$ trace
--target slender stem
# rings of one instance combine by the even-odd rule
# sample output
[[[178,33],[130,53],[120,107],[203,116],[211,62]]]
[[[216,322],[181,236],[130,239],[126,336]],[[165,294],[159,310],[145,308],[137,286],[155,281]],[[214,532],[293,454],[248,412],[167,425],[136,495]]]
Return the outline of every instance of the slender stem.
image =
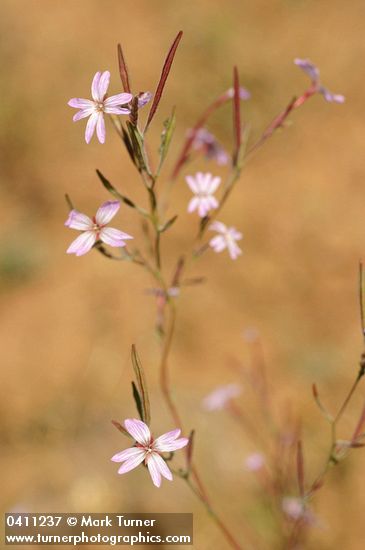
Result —
[[[360,371],[348,394],[337,414],[334,419],[333,424],[335,424],[336,425],[339,420],[344,412],[357,387],[357,386],[363,375],[362,371]]]

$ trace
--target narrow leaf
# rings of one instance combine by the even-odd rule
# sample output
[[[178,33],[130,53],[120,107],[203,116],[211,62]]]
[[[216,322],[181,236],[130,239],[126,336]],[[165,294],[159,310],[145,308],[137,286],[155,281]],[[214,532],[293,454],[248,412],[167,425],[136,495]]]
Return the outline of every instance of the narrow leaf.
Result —
[[[172,278],[171,285],[172,287],[176,287],[180,284],[180,280],[185,264],[185,260],[184,256],[182,256],[178,259],[177,264]]]
[[[125,129],[126,128],[122,127],[121,132],[121,136],[126,147],[128,153],[134,165],[136,165],[136,161],[133,149],[133,146],[130,139],[129,135]]]
[[[68,206],[69,210],[74,210],[74,207],[72,202],[68,194],[65,194],[65,199]]]
[[[122,433],[128,437],[131,438],[131,436],[127,430],[118,422],[114,420],[111,420],[112,424]]]
[[[146,132],[154,116],[160,101],[164,88],[167,79],[172,65],[177,48],[184,32],[180,31],[177,35],[169,51],[164,64],[163,67],[160,78],[154,97],[148,117],[146,125],[145,130]]]
[[[126,64],[121,45],[119,43],[118,46],[118,59],[120,76],[122,81],[124,92],[129,93],[131,92],[131,88],[130,86],[128,69]]]
[[[138,356],[135,346],[133,345],[131,350],[131,354],[132,362],[134,370],[136,376],[137,384],[138,391],[141,398],[142,414],[142,419],[148,426],[150,423],[150,407],[148,394],[146,382],[142,365]]]
[[[127,121],[127,126],[132,146],[133,150],[134,156],[137,162],[137,168],[141,171],[146,169],[146,162],[144,157],[143,148],[143,141],[141,136],[137,127],[133,125],[130,121]]]
[[[174,110],[169,118],[165,120],[164,125],[164,129],[161,135],[161,142],[159,150],[160,156],[160,168],[165,160],[176,125],[176,121],[175,110]]]
[[[136,407],[139,415],[142,421],[144,420],[142,402],[141,397],[136,386],[134,382],[132,380],[132,387],[133,397],[135,401]]]
[[[234,91],[233,98],[233,117],[234,139],[234,145],[233,164],[236,165],[238,160],[239,153],[241,145],[241,126],[240,103],[240,92],[238,71],[236,66],[234,67],[233,82],[233,87]]]
[[[159,232],[161,233],[164,232],[170,228],[174,223],[178,217],[178,215],[176,215],[169,220],[163,225],[159,228]]]
[[[98,176],[106,190],[107,190],[115,197],[120,200],[128,206],[134,209],[135,209],[145,216],[149,215],[148,214],[145,210],[139,207],[132,201],[127,197],[123,195],[117,190],[115,188],[103,174],[97,169],[96,172]]]

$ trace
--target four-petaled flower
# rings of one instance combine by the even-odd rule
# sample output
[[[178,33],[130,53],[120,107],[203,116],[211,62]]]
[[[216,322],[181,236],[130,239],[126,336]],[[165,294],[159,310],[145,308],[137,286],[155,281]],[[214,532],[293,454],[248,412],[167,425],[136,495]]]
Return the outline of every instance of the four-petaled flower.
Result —
[[[218,253],[222,251],[227,247],[231,259],[235,260],[242,252],[238,245],[235,243],[242,238],[242,234],[233,227],[228,227],[221,222],[215,220],[209,227],[210,231],[211,230],[217,231],[219,234],[212,238],[209,242],[209,244],[214,251]]]
[[[191,190],[195,195],[190,201],[188,207],[188,212],[192,212],[197,209],[200,217],[205,217],[210,210],[217,208],[219,204],[217,200],[213,195],[220,184],[222,178],[218,177],[214,177],[209,173],[198,172],[195,176],[186,176],[186,181]]]
[[[189,438],[179,438],[181,430],[177,429],[166,433],[154,440],[147,425],[143,422],[137,419],[126,419],[124,422],[124,427],[137,442],[134,446],[116,454],[110,459],[114,462],[123,462],[118,471],[119,474],[124,474],[135,468],[144,461],[145,465],[147,466],[153,482],[156,487],[160,487],[162,481],[161,476],[171,481],[173,478],[172,474],[161,454],[165,452],[172,452],[186,446],[189,442]]]
[[[320,72],[317,66],[312,63],[309,59],[305,59],[295,58],[294,63],[304,71],[310,78],[312,82],[315,92],[322,94],[326,101],[331,102],[342,103],[345,101],[345,97],[340,94],[335,94],[331,92],[321,84],[320,79]]]
[[[96,126],[96,132],[100,143],[105,143],[105,130],[104,113],[109,114],[121,115],[130,113],[129,107],[120,107],[129,103],[133,98],[132,94],[127,93],[123,93],[108,97],[106,95],[110,80],[110,71],[96,73],[93,79],[91,87],[92,100],[80,98],[72,98],[68,103],[71,107],[81,109],[73,116],[73,121],[77,121],[83,118],[90,117],[87,123],[85,134],[85,139],[88,144],[94,133]]]
[[[106,226],[118,212],[121,204],[117,201],[107,201],[98,209],[96,215],[91,219],[86,215],[75,210],[71,211],[65,225],[70,228],[82,231],[82,234],[73,241],[67,250],[67,253],[79,256],[86,254],[93,246],[98,239],[109,245],[115,247],[124,247],[126,244],[124,240],[133,239],[133,237],[117,229],[111,228]]]

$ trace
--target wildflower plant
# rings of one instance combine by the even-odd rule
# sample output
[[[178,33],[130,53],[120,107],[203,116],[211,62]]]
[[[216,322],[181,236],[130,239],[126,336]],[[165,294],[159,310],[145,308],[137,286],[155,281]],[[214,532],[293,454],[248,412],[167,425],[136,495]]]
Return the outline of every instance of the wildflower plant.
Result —
[[[102,185],[113,199],[103,204],[93,218],[81,213],[66,196],[70,211],[65,226],[82,232],[66,251],[80,257],[93,249],[112,262],[130,262],[148,272],[153,286],[147,291],[156,301],[156,327],[161,343],[159,371],[160,388],[171,418],[171,430],[155,439],[151,430],[151,410],[145,372],[134,345],[131,356],[136,380],[132,382],[132,392],[139,418],[128,418],[122,422],[113,420],[114,426],[133,442],[127,449],[117,450],[111,460],[120,464],[118,472],[122,475],[143,464],[147,467],[154,485],[160,488],[162,479],[181,478],[199,499],[232,548],[247,548],[221,517],[211,500],[193,455],[194,429],[187,430],[171,391],[170,356],[176,325],[177,299],[189,286],[203,283],[204,277],[194,278],[188,275],[191,265],[208,252],[224,253],[233,260],[237,260],[242,252],[238,243],[242,238],[241,228],[232,227],[224,208],[239,181],[243,167],[277,130],[284,127],[289,116],[318,92],[329,102],[343,103],[343,96],[329,92],[320,82],[318,69],[308,60],[296,59],[295,63],[310,76],[310,84],[300,95],[290,100],[287,105],[266,127],[257,140],[252,139],[241,114],[242,102],[250,99],[250,93],[240,84],[237,66],[233,70],[233,83],[203,111],[197,122],[186,130],[184,142],[169,174],[163,173],[176,123],[175,108],[163,124],[156,162],[152,162],[147,143],[182,35],[179,31],[167,55],[154,93],[148,92],[133,93],[130,76],[122,47],[118,44],[118,60],[122,89],[115,95],[107,96],[110,79],[109,71],[97,72],[92,80],[91,99],[72,98],[69,106],[80,110],[73,116],[74,122],[87,117],[85,140],[89,143],[95,130],[100,143],[106,142],[105,122],[110,122],[128,155],[144,188],[147,206],[138,204],[97,169],[97,175]],[[241,384],[232,383],[213,392],[203,401],[204,415],[216,410],[218,414],[231,413],[255,440],[256,446],[252,453],[242,460],[243,469],[257,475],[272,498],[276,516],[283,523],[283,538],[289,548],[300,542],[303,532],[313,523],[309,503],[313,495],[321,486],[330,466],[336,464],[352,449],[363,445],[365,416],[363,412],[352,437],[345,441],[338,441],[335,427],[365,371],[365,360],[363,360],[353,388],[336,416],[331,416],[322,404],[314,385],[314,398],[331,426],[331,449],[325,467],[312,484],[308,483],[304,474],[303,450],[298,431],[295,427],[289,433],[276,425],[272,431],[283,449],[296,449],[295,474],[298,489],[294,492],[292,478],[285,482],[280,462],[268,452],[254,424],[245,418],[237,404],[241,391]],[[166,218],[171,188],[175,185],[188,186],[192,195],[185,209],[190,213],[189,224],[196,224],[196,235],[187,251],[177,251],[172,278],[166,275],[163,242],[165,235],[173,231],[179,221],[178,213]],[[208,129],[210,117],[227,102],[232,105],[232,155]],[[133,238],[134,230],[121,222],[126,232],[108,226],[111,220],[119,227],[120,206],[132,209],[141,221],[149,255],[142,252],[144,243]],[[253,385],[271,427],[269,392],[263,375]],[[188,169],[193,161],[198,161],[200,153],[212,161],[211,170],[205,173]],[[253,548],[260,548],[260,538],[251,526],[244,523],[246,540]],[[175,467],[175,452],[181,450],[184,467]],[[227,172],[223,178],[215,174],[216,163]],[[256,336],[250,339],[250,346],[256,346]],[[113,79],[113,90],[118,87]]]

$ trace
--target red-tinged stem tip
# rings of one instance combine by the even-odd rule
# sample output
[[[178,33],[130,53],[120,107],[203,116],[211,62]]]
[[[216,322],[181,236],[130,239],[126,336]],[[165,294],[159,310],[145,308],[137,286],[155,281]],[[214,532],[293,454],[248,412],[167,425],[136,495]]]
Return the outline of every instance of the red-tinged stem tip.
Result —
[[[167,55],[166,59],[164,63],[159,82],[157,86],[156,91],[154,95],[154,99],[149,113],[148,118],[145,129],[146,132],[154,116],[162,96],[163,91],[171,68],[177,48],[182,37],[184,31],[180,31],[177,35]]]
[[[127,93],[131,93],[131,89],[128,70],[123,53],[122,48],[120,44],[119,43],[117,48],[118,52],[118,59],[120,76],[122,81],[124,91]]]

